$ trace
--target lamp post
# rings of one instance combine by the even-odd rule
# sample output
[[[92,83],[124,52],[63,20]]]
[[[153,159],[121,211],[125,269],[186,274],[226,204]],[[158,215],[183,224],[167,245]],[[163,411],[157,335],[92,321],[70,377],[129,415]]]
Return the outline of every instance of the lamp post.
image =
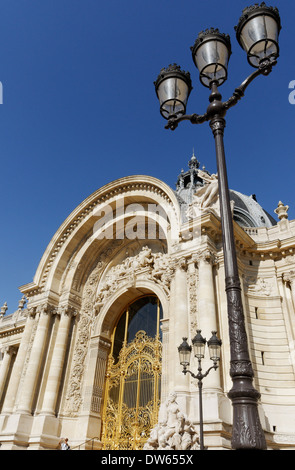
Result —
[[[203,380],[209,373],[212,369],[216,370],[218,368],[218,364],[220,357],[221,340],[217,338],[216,331],[212,331],[212,336],[208,342],[201,336],[201,330],[197,330],[197,334],[192,340],[194,356],[198,359],[198,372],[196,375],[189,370],[188,367],[190,363],[190,359],[192,347],[187,342],[187,338],[183,338],[183,343],[178,347],[180,363],[183,367],[183,373],[185,374],[190,373],[192,377],[198,380],[199,396],[199,411],[200,433],[200,449],[204,450],[203,416],[202,391]],[[205,355],[205,346],[207,342],[211,359],[213,364],[203,375],[202,370],[201,362]]]
[[[194,62],[198,69],[201,83],[210,89],[209,104],[206,113],[202,115],[197,114],[185,115],[187,102],[192,87],[189,72],[183,72],[178,65],[174,64],[162,70],[154,83],[159,100],[161,113],[168,121],[166,128],[174,131],[182,120],[187,120],[194,124],[199,124],[208,121],[213,133],[215,142],[224,257],[225,275],[225,286],[227,301],[230,347],[230,374],[234,385],[228,394],[232,402],[233,410],[232,447],[236,449],[266,449],[266,444],[258,413],[258,401],[260,394],[253,388],[253,370],[249,355],[236,254],[228,184],[223,137],[224,133],[226,112],[242,98],[248,85],[257,77],[261,75],[267,76],[272,70],[279,55],[278,37],[281,27],[278,9],[268,6],[263,2],[244,9],[241,17],[235,29],[238,42],[246,52],[249,64],[255,68],[254,72],[246,78],[227,101],[223,101],[218,89],[227,78],[227,67],[231,52],[230,37],[212,28],[201,32],[191,49]]]

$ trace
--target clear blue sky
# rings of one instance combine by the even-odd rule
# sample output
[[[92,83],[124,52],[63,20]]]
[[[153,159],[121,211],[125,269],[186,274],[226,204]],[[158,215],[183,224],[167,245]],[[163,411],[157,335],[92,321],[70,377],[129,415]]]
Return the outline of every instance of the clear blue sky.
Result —
[[[173,188],[181,168],[186,168],[193,150],[201,163],[211,172],[216,172],[214,142],[208,124],[193,126],[185,121],[174,133],[164,129],[165,122],[160,114],[153,83],[161,68],[175,62],[190,71],[194,87],[187,109],[188,113],[204,113],[208,103],[208,90],[200,84],[197,71],[192,61],[190,47],[201,30],[213,26],[231,35],[233,53],[230,59],[228,80],[220,89],[225,100],[253,70],[247,63],[246,55],[236,41],[234,28],[244,7],[252,3],[241,0],[182,1],[168,0],[0,0],[0,80],[3,86],[3,102],[0,106],[1,210],[0,284],[0,307],[7,300],[10,314],[15,310],[21,295],[17,287],[32,281],[41,256],[58,227],[76,206],[94,191],[108,182],[127,175],[144,174],[160,178]],[[247,91],[245,98],[228,113],[225,140],[230,187],[248,195],[255,193],[260,204],[272,215],[280,199],[290,206],[288,218],[295,219],[294,182],[295,165],[294,152],[295,105],[289,103],[289,82],[295,79],[294,43],[295,0],[277,0],[268,4],[279,7],[283,27],[280,37],[280,58],[271,75],[258,78]]]

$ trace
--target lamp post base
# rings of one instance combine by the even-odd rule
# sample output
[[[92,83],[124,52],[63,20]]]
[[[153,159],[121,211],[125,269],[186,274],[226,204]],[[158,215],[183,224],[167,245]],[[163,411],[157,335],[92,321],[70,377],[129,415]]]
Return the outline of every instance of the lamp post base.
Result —
[[[257,401],[261,395],[252,387],[252,381],[249,377],[248,384],[246,383],[245,377],[236,377],[234,380],[234,386],[228,395],[232,402],[233,410],[232,448],[236,450],[266,450],[266,443],[264,433],[262,429],[259,417]]]
[[[235,243],[228,185],[223,137],[225,125],[224,112],[222,108],[221,97],[215,84],[213,84],[208,111],[213,114],[210,124],[215,140],[219,187],[219,193],[223,241],[226,291],[228,312],[229,333],[231,354],[230,373],[233,383],[233,388],[228,394],[233,406],[233,417],[232,448],[238,450],[266,449],[266,444],[258,413],[258,400],[260,396],[259,392],[255,390],[252,384],[254,374],[249,355],[248,345],[243,308],[235,247]]]

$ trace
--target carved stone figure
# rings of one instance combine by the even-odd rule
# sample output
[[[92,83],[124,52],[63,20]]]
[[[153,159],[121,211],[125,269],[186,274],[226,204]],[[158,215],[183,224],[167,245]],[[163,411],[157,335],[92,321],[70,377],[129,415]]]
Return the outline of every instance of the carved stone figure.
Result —
[[[205,182],[204,186],[196,190],[196,191],[193,197],[193,202],[189,206],[187,212],[187,217],[191,219],[199,216],[205,210],[209,209],[215,212],[220,217],[220,213],[218,197],[218,178],[216,174],[209,175],[201,170],[199,170],[199,175]]]
[[[143,449],[146,450],[152,449],[165,450],[187,450],[192,449],[196,450],[199,449],[198,434],[195,427],[181,411],[176,400],[177,396],[175,392],[172,392],[169,396],[165,404],[164,416],[162,420],[151,430],[149,439],[147,441]]]
[[[203,187],[197,190],[195,194],[200,198],[200,205],[202,208],[206,208],[212,206],[216,201],[218,197],[218,178],[216,174],[213,174],[209,175],[203,171],[199,170],[199,175],[206,183]]]

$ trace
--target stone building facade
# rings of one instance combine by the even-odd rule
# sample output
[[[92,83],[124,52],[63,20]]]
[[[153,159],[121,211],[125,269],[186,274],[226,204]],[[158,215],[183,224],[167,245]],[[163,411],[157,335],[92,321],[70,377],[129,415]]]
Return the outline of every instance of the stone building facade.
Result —
[[[212,331],[217,331],[222,343],[220,367],[204,379],[203,389],[205,445],[210,449],[230,449],[232,414],[232,405],[226,394],[231,388],[228,327],[220,217],[218,202],[218,177],[203,169],[193,154],[187,170],[180,173],[175,191],[157,178],[136,175],[119,179],[99,189],[80,204],[69,216],[54,235],[41,260],[32,282],[21,287],[22,298],[17,311],[7,316],[5,304],[0,313],[0,435],[1,449],[56,449],[61,438],[67,436],[72,448],[117,449],[141,449],[160,423],[165,426],[165,411],[172,397],[189,431],[182,431],[182,448],[197,448],[199,415],[197,382],[190,376],[182,374],[177,347],[185,336],[190,341],[199,328],[208,340]],[[231,191],[233,219],[250,355],[255,374],[254,386],[260,392],[259,413],[269,449],[295,449],[295,221],[288,221],[288,208],[280,202],[276,210],[278,222],[262,209],[254,197]],[[161,446],[171,449],[171,435]],[[210,359],[206,356],[203,363],[204,370],[210,366]],[[193,359],[190,368],[197,368]],[[185,444],[185,436],[189,438],[189,444]]]

